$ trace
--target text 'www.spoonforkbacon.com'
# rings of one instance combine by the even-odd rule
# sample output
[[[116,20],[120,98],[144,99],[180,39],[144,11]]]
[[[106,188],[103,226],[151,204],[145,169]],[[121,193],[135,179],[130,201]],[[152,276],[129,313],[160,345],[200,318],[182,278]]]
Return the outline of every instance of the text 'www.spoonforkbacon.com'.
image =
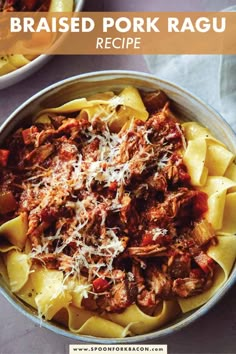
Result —
[[[136,345],[101,345],[97,344],[89,345],[83,345],[81,344],[77,345],[72,344],[70,345],[69,346],[69,354],[77,354],[92,353],[96,354],[97,353],[110,353],[108,354],[120,353],[124,354],[125,353],[130,353],[161,354],[167,354],[167,345],[153,344],[155,345],[146,345],[142,344]]]

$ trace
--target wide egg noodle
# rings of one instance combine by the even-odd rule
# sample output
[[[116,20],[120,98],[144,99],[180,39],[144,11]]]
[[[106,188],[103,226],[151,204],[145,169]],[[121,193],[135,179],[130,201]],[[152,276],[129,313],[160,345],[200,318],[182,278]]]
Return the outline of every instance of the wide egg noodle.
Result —
[[[32,280],[32,275],[30,274],[28,279],[26,283],[20,290],[16,292],[16,295],[27,304],[31,306],[36,309],[37,309],[37,305],[35,301],[36,293]]]
[[[7,74],[15,70],[16,69],[9,61],[9,60],[8,56],[3,56],[1,57],[0,58],[0,76]]]
[[[125,126],[127,130],[132,123],[134,119],[139,119],[145,121],[148,117],[148,113],[144,105],[138,90],[132,87],[127,87],[117,96],[113,95],[110,99],[107,92],[105,97],[101,94],[92,97],[101,99],[108,98],[108,102],[110,103],[105,105],[101,104],[81,110],[81,114],[86,112],[89,120],[95,117],[105,120],[109,123],[110,128],[112,132],[118,132]]]
[[[193,186],[197,186],[202,187],[206,184],[208,176],[223,176],[226,172],[236,156],[230,152],[222,143],[213,137],[207,129],[201,126],[196,122],[188,122],[182,124],[185,136],[188,143],[187,148],[184,154],[184,161],[188,169],[188,171],[191,177],[191,182]]]
[[[28,256],[25,254],[16,250],[10,250],[6,255],[5,259],[6,265],[9,281],[10,288],[12,292],[16,292],[20,290],[26,283],[28,279],[30,271],[31,263]]]
[[[209,130],[198,123],[196,122],[186,122],[181,124],[182,128],[183,128],[185,137],[187,141],[194,140],[200,138],[204,138],[207,142],[208,145],[215,144],[225,147],[225,144],[224,144],[220,141],[212,136]]]
[[[224,211],[226,198],[226,190],[222,190],[211,195],[208,200],[208,210],[205,216],[209,223],[211,223],[214,229],[214,230],[218,230],[222,228]]]
[[[124,89],[119,95],[120,101],[121,101],[121,105],[117,112],[117,116],[113,117],[110,122],[111,130],[117,132],[126,124],[127,129],[134,119],[139,119],[145,121],[148,119],[149,115],[143,102],[139,92],[136,88],[129,86]]]
[[[9,280],[6,263],[6,256],[8,252],[12,250],[16,250],[20,251],[19,248],[9,243],[4,239],[0,239],[0,274],[3,278],[4,281],[8,287],[10,287]]]
[[[187,123],[183,123],[182,126],[184,130],[184,134],[187,141],[194,140],[200,138],[205,138],[212,137],[211,133],[210,132],[207,128],[203,127],[196,122],[185,122]]]
[[[39,118],[39,117],[44,116],[46,112],[47,113],[72,113],[83,110],[87,110],[91,109],[91,113],[94,113],[92,114],[88,114],[90,119],[91,119],[94,114],[97,110],[101,109],[102,105],[104,110],[107,106],[113,107],[111,108],[116,108],[117,104],[121,104],[121,100],[119,99],[117,100],[118,96],[115,96],[113,92],[105,92],[103,93],[95,94],[86,98],[80,98],[72,100],[60,106],[53,108],[47,108],[38,113],[37,122]],[[116,100],[113,99],[116,98]]]
[[[143,120],[146,120],[148,117],[148,113],[141,97],[139,91],[135,88],[131,86],[129,86],[122,90],[119,96],[122,102],[122,105],[130,108],[137,112],[138,117]]]
[[[51,0],[49,11],[50,12],[71,12],[73,10],[74,0]]]
[[[80,119],[83,117],[85,117],[90,121],[94,118],[98,117],[103,120],[108,121],[118,114],[116,113],[115,108],[108,106],[110,105],[98,104],[100,105],[95,105],[91,107],[85,108],[82,109],[78,117]]]
[[[96,312],[94,312],[82,309],[78,309],[72,306],[68,306],[68,326],[71,331],[75,333],[86,335],[90,335],[100,337],[120,338],[125,337],[128,333],[123,326],[120,325],[103,318],[99,317]]]
[[[26,57],[26,56],[18,54],[14,54],[12,55],[7,55],[0,57],[0,76],[4,75],[16,70],[17,69],[22,67],[31,62]]]
[[[13,55],[9,55],[8,57],[9,63],[13,65],[15,68],[19,68],[23,66],[24,66],[30,62],[24,55],[19,54],[15,54]]]
[[[27,215],[26,213],[21,213],[20,215],[6,222],[0,226],[0,246],[1,244],[1,240],[4,239],[11,243],[13,245],[20,249],[23,249],[25,245],[27,237],[28,224]]]
[[[223,225],[224,212],[226,199],[229,192],[234,192],[236,187],[236,182],[233,181],[223,176],[208,176],[205,186],[200,188],[200,190],[208,194],[209,199],[208,200],[208,210],[206,214],[207,219],[212,225],[215,230],[220,230]]]
[[[111,118],[110,123],[109,125],[112,132],[119,132],[124,126],[126,131],[127,130],[128,130],[130,126],[131,126],[135,119],[138,119],[138,117],[133,109],[129,108],[130,107],[121,106],[118,112]]]
[[[99,96],[99,99],[95,98],[96,99],[90,100],[85,98],[81,98],[73,100],[63,105],[56,108],[51,108],[45,109],[39,113],[35,121],[37,123],[42,123],[50,121],[49,114],[67,114],[76,112],[80,112],[78,116],[78,120],[79,118],[86,117],[90,122],[92,118],[100,117],[98,118],[109,120],[107,117],[111,118],[116,115],[115,106],[113,105],[112,98],[107,100],[106,94],[104,97]]]
[[[218,244],[215,246],[211,246],[207,253],[212,259],[214,259],[218,266],[217,267],[214,276],[214,282],[212,286],[207,290],[201,294],[191,297],[185,299],[180,297],[178,300],[179,304],[183,313],[190,311],[199,307],[205,303],[221,288],[228,278],[236,257],[236,237],[233,235],[229,236],[217,236]]]
[[[217,232],[220,233],[221,235],[224,234],[235,234],[236,232],[236,219],[235,215],[236,205],[236,193],[234,192],[235,193],[230,193],[226,195],[225,202],[223,219],[222,228]]]
[[[66,103],[56,108],[47,108],[41,111],[37,117],[37,123],[43,116],[45,120],[45,114],[58,114],[80,112],[79,118],[85,113],[86,113],[89,120],[95,117],[99,117],[109,123],[112,131],[119,131],[127,121],[131,122],[133,118],[145,121],[149,117],[138,90],[132,87],[127,87],[117,96],[111,96],[106,93],[94,96],[94,99],[79,98]],[[119,108],[117,112],[117,107]]]
[[[114,92],[109,91],[107,92],[106,92],[95,94],[91,96],[87,97],[87,101],[96,102],[92,107],[83,108],[80,113],[78,117],[78,119],[80,119],[84,117],[91,121],[93,117],[94,118],[98,117],[101,119],[107,120],[108,121],[112,116],[116,115],[116,109],[115,111],[116,105],[114,99],[116,100],[119,97],[114,94]],[[102,102],[104,103],[95,104],[98,102]]]
[[[99,105],[109,105],[109,101],[103,100],[93,100],[89,101],[85,98],[78,98],[64,104],[58,107],[54,108],[48,108],[41,111],[38,116],[39,117],[45,113],[73,113],[81,110],[87,108],[93,107]]]
[[[7,272],[6,264],[5,264],[3,255],[1,253],[0,256],[0,276],[2,276],[3,280],[6,284],[8,287],[9,285],[9,280]]]
[[[96,93],[87,97],[88,102],[89,101],[98,100],[103,100],[107,101],[113,99],[111,98],[117,97],[113,91],[104,91],[106,92]]]
[[[82,308],[79,309],[71,304],[67,305],[69,306],[63,308],[58,312],[57,312],[53,318],[55,321],[69,328],[72,332],[77,333],[81,327],[85,324],[87,320],[96,315],[96,312],[89,311]]]
[[[100,94],[94,95],[86,99],[88,100],[88,101],[93,103],[93,106],[85,108],[82,109],[78,117],[78,119],[85,117],[90,121],[98,117],[103,120],[108,122],[108,121],[112,119],[112,117],[116,116],[116,106],[117,102],[113,102],[113,98],[118,96],[114,96],[114,92],[111,96],[111,92],[106,92]]]
[[[209,176],[206,183],[204,187],[201,188],[201,192],[202,191],[208,194],[209,197],[215,193],[217,193],[223,191],[231,192],[235,191],[236,187],[236,182],[233,181],[228,178],[219,176]]]
[[[135,334],[144,334],[156,329],[160,328],[162,326],[166,323],[175,318],[180,313],[180,309],[178,304],[175,300],[171,301],[164,301],[159,308],[158,313],[154,316],[150,316],[141,311],[136,304],[134,304],[127,308],[123,313],[119,313],[109,314],[108,318],[114,322],[124,327],[128,326],[131,331]]]
[[[52,270],[44,268],[40,268],[36,267],[31,275],[32,284],[36,292],[35,300],[38,310],[40,316],[44,316],[46,320],[51,320],[56,313],[62,308],[67,306],[71,301],[71,296],[64,285],[63,272],[58,270]]]
[[[197,186],[201,186],[205,185],[207,178],[208,174],[208,170],[205,165],[206,156],[207,152],[207,146],[205,138],[200,138],[193,140],[189,140],[188,145],[183,157],[184,162],[186,165],[189,173],[191,177],[191,181],[192,185]]]
[[[114,322],[105,319],[97,316],[93,316],[85,322],[85,323],[80,329],[77,333],[79,334],[86,335],[91,335],[96,337],[113,338],[123,338],[129,335],[133,334],[130,332],[128,327],[123,327]]]
[[[208,146],[206,160],[206,164],[205,164],[208,169],[208,172],[209,176],[223,176],[229,166],[233,161],[235,157],[235,155],[225,148],[217,144],[210,144]]]
[[[37,297],[40,293],[44,295],[43,293],[46,292],[45,285],[50,285],[51,281],[56,281],[56,284],[59,284],[59,288],[62,283],[62,277],[61,272],[55,271],[45,273],[45,269],[41,268],[39,271],[39,276],[34,274],[40,268],[36,268],[29,276],[27,283],[15,294],[20,298],[26,303],[33,307],[37,309],[36,299],[38,303],[42,303],[41,298]],[[66,307],[55,311],[55,315],[53,317],[59,322],[67,326],[68,326],[68,312],[66,317],[63,314],[65,309],[66,313],[69,305],[73,308],[80,308],[81,312],[75,309],[75,317],[80,313],[80,319],[84,318],[83,313],[84,315],[85,311],[82,307],[81,303],[84,295],[83,286],[85,282],[85,278],[80,281],[72,279],[65,281],[65,287],[64,291],[67,292],[68,291],[69,296],[66,297],[67,300],[71,294],[71,299],[68,304],[66,300]],[[48,284],[47,279],[50,276],[50,281]],[[94,312],[90,315],[93,316]],[[88,319],[86,318],[83,323]],[[63,303],[64,306],[64,300]]]
[[[9,243],[6,240],[2,239],[4,240],[0,240],[0,252],[3,253],[3,254],[8,252],[12,250],[17,250],[21,251],[20,250],[17,246],[15,246]]]
[[[230,179],[235,182],[236,182],[236,165],[234,162],[230,164],[227,169],[224,175],[226,177]]]
[[[61,309],[54,317],[53,320],[59,323],[68,328],[72,332],[77,334],[88,335],[105,338],[123,338],[128,335],[132,335],[128,327],[124,327],[116,323],[112,322],[107,319],[100,317],[98,317],[96,312],[91,311],[83,309],[79,309],[72,305],[70,305],[66,308]]]
[[[23,249],[24,253],[28,255],[31,254],[32,250],[32,247],[31,242],[29,238],[27,238],[24,249],[24,251]]]

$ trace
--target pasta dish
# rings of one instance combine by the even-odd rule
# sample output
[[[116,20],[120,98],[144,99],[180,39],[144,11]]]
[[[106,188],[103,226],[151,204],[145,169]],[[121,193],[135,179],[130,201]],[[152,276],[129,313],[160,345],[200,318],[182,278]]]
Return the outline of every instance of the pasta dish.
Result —
[[[117,94],[113,92],[99,93],[87,98],[79,98],[56,108],[48,108],[38,113],[31,124],[20,128],[6,139],[0,150],[0,223],[0,272],[11,290],[18,297],[37,310],[42,319],[55,321],[67,327],[73,332],[101,337],[122,337],[150,332],[162,326],[183,313],[199,307],[211,298],[227,279],[236,256],[236,222],[233,214],[236,204],[236,167],[233,154],[205,128],[194,122],[182,122],[177,119],[168,97],[162,91],[142,92],[133,87],[127,87]]]
[[[56,12],[69,12],[73,11],[74,0],[0,0],[0,12],[26,11],[35,11],[39,12],[43,11]],[[7,55],[0,57],[0,76],[7,74],[30,63],[37,56],[33,55],[29,55],[15,54],[13,55]]]

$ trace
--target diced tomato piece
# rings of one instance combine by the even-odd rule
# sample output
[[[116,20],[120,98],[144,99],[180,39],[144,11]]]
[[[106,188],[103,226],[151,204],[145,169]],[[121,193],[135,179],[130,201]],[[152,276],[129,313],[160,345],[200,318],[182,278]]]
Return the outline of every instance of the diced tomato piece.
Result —
[[[153,235],[152,233],[148,232],[149,233],[145,233],[142,239],[141,246],[146,246],[154,244]]]
[[[100,278],[98,278],[93,281],[93,287],[95,292],[97,293],[101,293],[109,289],[110,285],[108,281],[106,279]]]
[[[33,126],[29,128],[22,131],[22,135],[24,142],[25,145],[28,145],[32,143],[33,141],[32,139],[34,134],[38,132],[38,131],[37,127]]]
[[[109,190],[114,191],[118,190],[117,189],[118,184],[116,183],[118,182],[115,181],[111,182],[109,186]]]
[[[190,277],[197,278],[202,278],[203,274],[202,270],[199,268],[195,268],[193,269],[192,269],[190,273]]]
[[[199,218],[200,217],[206,212],[207,212],[208,208],[208,196],[206,193],[202,192],[198,192],[195,197],[194,200],[193,211],[195,218]]]
[[[5,167],[7,166],[9,154],[10,154],[10,151],[6,149],[0,149],[0,166]]]
[[[206,253],[202,252],[200,254],[194,257],[195,262],[197,263],[199,267],[203,270],[203,272],[208,274],[209,273],[213,270],[214,266],[214,262],[212,258],[207,255]]]
[[[158,244],[161,246],[165,246],[169,244],[172,240],[172,238],[170,235],[166,234],[165,235],[161,234],[153,239],[154,234],[151,232],[146,232],[142,238],[141,246],[146,246],[151,245]]]
[[[174,163],[180,163],[181,160],[182,162],[182,158],[180,158],[180,157],[177,153],[173,153],[171,157],[170,156],[170,160]]]

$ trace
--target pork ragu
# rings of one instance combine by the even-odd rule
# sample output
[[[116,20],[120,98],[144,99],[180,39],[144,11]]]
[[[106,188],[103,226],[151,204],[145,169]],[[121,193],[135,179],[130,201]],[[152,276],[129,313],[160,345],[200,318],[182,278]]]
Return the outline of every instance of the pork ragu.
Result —
[[[50,269],[61,269],[66,276],[82,276],[86,278],[90,288],[82,303],[85,308],[101,311],[120,312],[135,302],[143,311],[150,314],[163,299],[170,299],[174,297],[189,297],[203,292],[211,286],[214,273],[214,262],[206,253],[208,247],[214,240],[214,230],[204,217],[207,210],[207,195],[191,186],[191,179],[181,156],[186,144],[182,129],[171,110],[168,98],[162,92],[142,93],[143,101],[149,113],[149,118],[146,122],[139,120],[134,121],[128,129],[122,129],[118,132],[112,132],[108,124],[97,117],[89,121],[87,117],[63,116],[50,115],[50,123],[36,123],[30,127],[19,129],[7,139],[1,150],[0,162],[2,166],[0,176],[1,194],[10,195],[13,201],[10,208],[2,210],[1,223],[22,213],[26,213],[28,217],[28,237],[32,246],[31,256],[34,263],[43,265]]]
[[[5,11],[9,12],[18,11],[48,11],[50,4],[51,0],[0,0],[0,11]]]

